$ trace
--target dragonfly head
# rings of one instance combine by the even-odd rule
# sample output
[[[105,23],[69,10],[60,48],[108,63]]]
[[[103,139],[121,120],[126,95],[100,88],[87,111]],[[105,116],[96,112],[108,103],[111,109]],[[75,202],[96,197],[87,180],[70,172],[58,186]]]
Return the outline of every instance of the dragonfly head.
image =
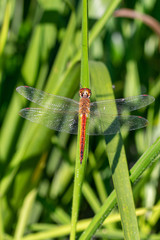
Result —
[[[91,90],[88,88],[82,88],[79,90],[79,94],[81,98],[90,98],[91,94]]]

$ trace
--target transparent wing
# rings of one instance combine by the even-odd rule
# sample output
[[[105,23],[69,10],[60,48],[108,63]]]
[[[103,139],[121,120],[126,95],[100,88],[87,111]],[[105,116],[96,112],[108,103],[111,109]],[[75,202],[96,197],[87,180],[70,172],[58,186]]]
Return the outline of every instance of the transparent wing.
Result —
[[[87,134],[92,135],[107,135],[114,134],[120,131],[121,127],[123,130],[127,130],[130,131],[145,127],[146,127],[148,123],[147,119],[137,116],[132,115],[126,116],[128,115],[104,115],[103,113],[102,118],[96,117],[98,116],[92,115],[90,116],[89,127],[89,132],[87,132]]]
[[[91,113],[90,117],[89,126],[89,132],[87,132],[87,134],[92,135],[108,135],[115,134],[120,131],[121,128],[123,128],[123,130],[127,130],[130,131],[145,127],[146,125],[147,127],[148,122],[146,119],[138,116],[130,115],[109,115],[101,114],[101,117],[97,115],[92,115]]]
[[[41,124],[51,129],[58,131],[66,132],[72,134],[77,134],[78,128],[78,113],[73,112],[69,112],[69,114],[61,112],[54,110],[38,108],[26,108],[21,110],[19,114],[24,118],[25,118],[33,122]],[[145,127],[148,123],[148,121],[144,118],[138,116],[130,115],[132,116],[118,115],[105,115],[103,114],[100,119],[100,117],[96,115],[90,115],[89,125],[89,129],[86,133],[89,135],[107,135],[114,134],[120,131],[121,127],[124,129],[129,131]]]
[[[90,111],[94,113],[95,114],[99,114],[99,112],[101,112],[107,115],[107,114],[111,114],[113,113],[113,109],[116,109],[115,106],[116,105],[118,114],[121,114],[126,111],[133,111],[141,108],[146,106],[150,104],[155,100],[153,96],[147,95],[137,95],[139,96],[135,96],[126,98],[117,99],[113,100],[108,100],[93,102],[90,105]]]
[[[56,111],[54,108],[54,110],[39,108],[24,108],[19,112],[20,116],[33,122],[41,124],[51,129],[58,131],[66,132],[72,134],[77,134],[78,124],[78,113],[73,112],[69,112],[69,114],[62,112]]]
[[[51,109],[62,111],[67,111],[68,109],[71,111],[78,111],[79,109],[79,104],[78,102],[68,98],[51,94],[45,92],[31,87],[25,86],[21,86],[16,89],[19,94],[20,94],[32,102],[36,103],[41,106],[46,108]]]

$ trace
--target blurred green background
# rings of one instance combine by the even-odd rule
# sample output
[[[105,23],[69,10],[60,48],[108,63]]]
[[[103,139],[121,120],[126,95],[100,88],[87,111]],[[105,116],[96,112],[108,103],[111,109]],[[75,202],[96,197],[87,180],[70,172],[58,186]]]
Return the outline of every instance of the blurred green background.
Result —
[[[32,105],[16,92],[16,86],[26,85],[38,88],[54,94],[73,98],[79,89],[80,69],[81,29],[81,1],[45,0],[32,1],[10,0],[0,0],[0,73],[1,95],[0,117],[1,133],[1,143],[0,147],[1,155],[0,165],[1,189],[1,221],[6,237],[15,236],[18,230],[22,206],[24,206],[26,198],[31,192],[31,201],[27,209],[26,226],[23,233],[28,233],[49,228],[49,224],[70,224],[74,171],[74,166],[76,151],[76,136],[60,133],[56,133],[46,128],[22,119],[18,114],[21,108]],[[129,168],[131,168],[148,147],[160,136],[160,112],[159,108],[160,96],[160,77],[159,36],[140,20],[124,18],[116,18],[112,16],[99,33],[93,40],[89,50],[89,59],[103,62],[108,68],[112,81],[116,98],[145,94],[149,94],[155,97],[155,102],[147,108],[141,109],[135,113],[149,119],[149,124],[147,128],[124,134],[124,141]],[[110,170],[108,164],[105,146],[103,137],[90,137],[89,156],[82,193],[79,219],[93,217],[113,188]],[[133,186],[133,190],[136,208],[149,207],[159,204],[160,192],[159,178],[160,164],[155,161],[150,168],[145,171],[138,183]],[[160,21],[160,0],[139,0],[131,1],[127,0],[120,3],[119,8],[129,8],[147,14]],[[95,25],[102,17],[110,2],[106,0],[89,0],[89,28],[90,32]],[[158,233],[160,221],[157,214],[150,214],[138,217],[141,234]],[[106,226],[109,230],[121,230],[120,220]],[[66,239],[65,235],[57,239]],[[119,239],[123,239],[119,231]],[[103,239],[112,239],[108,237]],[[115,209],[115,213],[119,210]]]

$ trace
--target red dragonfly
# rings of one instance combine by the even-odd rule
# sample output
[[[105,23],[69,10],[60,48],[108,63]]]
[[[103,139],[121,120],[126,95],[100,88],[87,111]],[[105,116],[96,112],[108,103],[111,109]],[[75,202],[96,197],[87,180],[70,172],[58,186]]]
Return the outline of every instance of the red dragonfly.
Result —
[[[90,102],[91,90],[87,88],[81,88],[79,92],[80,98],[79,102],[72,99],[68,98],[47,93],[37,89],[31,87],[25,86],[21,86],[16,89],[18,92],[20,94],[32,102],[36,103],[45,108],[25,108],[21,110],[19,114],[23,117],[33,122],[39,123],[44,125],[51,129],[58,131],[66,132],[72,134],[77,134],[78,130],[78,119],[80,122],[80,161],[82,164],[85,142],[85,138],[86,134],[91,135],[107,135],[114,134],[120,131],[120,127],[127,128],[129,131],[145,127],[147,125],[148,121],[144,118],[138,116],[130,115],[123,115],[122,113],[125,111],[130,112],[141,108],[146,106],[150,104],[154,101],[154,97],[147,95],[140,95],[126,98],[93,102]],[[89,117],[89,128],[86,129],[86,122]],[[118,114],[112,114],[114,110]]]

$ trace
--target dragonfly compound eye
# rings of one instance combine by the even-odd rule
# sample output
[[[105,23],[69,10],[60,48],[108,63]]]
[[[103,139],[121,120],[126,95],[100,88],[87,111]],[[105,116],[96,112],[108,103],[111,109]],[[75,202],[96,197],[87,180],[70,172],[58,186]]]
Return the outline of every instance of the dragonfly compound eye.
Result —
[[[79,92],[80,97],[83,98],[81,97],[86,98],[90,98],[91,92],[91,90],[87,88],[81,88]]]

